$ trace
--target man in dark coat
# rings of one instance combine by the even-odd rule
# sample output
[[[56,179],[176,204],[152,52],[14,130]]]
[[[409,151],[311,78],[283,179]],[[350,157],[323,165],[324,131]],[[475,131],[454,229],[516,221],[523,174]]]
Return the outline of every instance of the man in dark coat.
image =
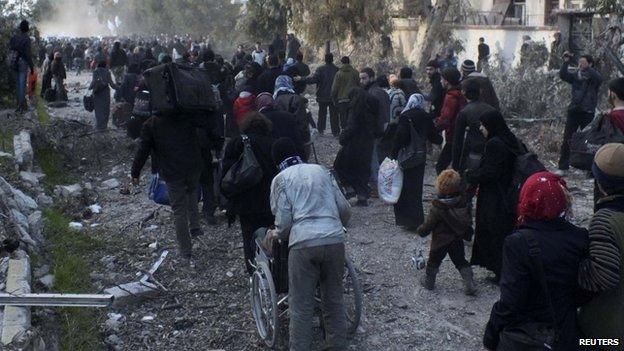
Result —
[[[488,64],[488,63],[490,55],[490,49],[489,45],[485,44],[485,40],[482,36],[480,39],[479,37],[478,52],[478,56],[477,69],[480,73]]]
[[[327,113],[329,111],[332,134],[336,137],[340,134],[340,126],[339,119],[336,108],[331,98],[331,90],[335,75],[338,71],[338,67],[333,64],[333,53],[327,53],[324,58],[325,64],[319,67],[312,76],[302,79],[303,82],[307,84],[317,84],[316,98],[319,105],[318,120],[317,126],[320,134],[325,133]]]
[[[467,105],[460,111],[456,119],[453,144],[453,160],[452,167],[462,175],[465,170],[478,168],[483,152],[485,141],[484,137],[480,130],[480,118],[484,113],[495,110],[493,107],[483,102],[479,101],[480,88],[477,82],[470,80],[461,83],[463,94],[467,101]]]
[[[268,62],[269,68],[264,71],[258,78],[257,83],[259,93],[265,92],[273,94],[275,87],[275,82],[277,77],[282,74],[282,70],[279,66],[279,58],[275,55],[269,55]]]
[[[193,268],[195,264],[192,259],[192,237],[202,234],[199,219],[197,199],[197,192],[200,176],[203,166],[200,146],[195,126],[190,122],[190,118],[166,115],[167,116],[154,116],[147,120],[143,126],[138,149],[132,167],[131,176],[134,184],[138,184],[141,171],[148,157],[152,154],[152,162],[156,162],[159,175],[166,182],[170,202],[172,207],[177,239],[180,251],[181,263],[185,266]]]
[[[441,77],[438,68],[438,64],[437,60],[432,60],[428,62],[425,70],[428,77],[431,86],[431,90],[428,96],[428,99],[433,107],[433,117],[436,118],[440,115],[444,99],[445,94],[445,90],[442,86],[441,81]]]
[[[349,97],[348,119],[346,128],[342,130],[339,140],[341,146],[334,163],[334,169],[342,184],[350,185],[357,195],[357,206],[368,206],[368,199],[370,195],[370,189],[368,185],[371,170],[370,166],[373,152],[375,135],[378,127],[378,122],[377,118],[379,109],[377,100],[362,88],[358,87],[351,89]]]
[[[298,41],[293,33],[291,33],[287,35],[286,49],[286,57],[296,59],[297,53],[299,53],[301,45],[299,41]]]
[[[290,112],[279,109],[271,94],[269,93],[261,93],[256,97],[255,104],[257,111],[264,115],[272,124],[272,129],[271,134],[276,140],[285,137],[290,138],[293,142],[297,150],[298,155],[305,160],[306,158],[303,139],[300,130],[302,121],[297,120],[296,116]]]
[[[121,84],[124,76],[124,70],[128,63],[128,58],[125,52],[121,49],[120,42],[116,41],[113,46],[110,56],[110,67],[112,72],[115,77],[116,84]]]
[[[285,52],[286,48],[286,45],[284,41],[281,37],[279,33],[277,33],[275,34],[275,38],[273,41],[271,45],[273,48],[275,54],[277,54],[280,52]]]
[[[29,30],[29,22],[25,20],[19,24],[19,32],[17,33],[11,38],[9,46],[11,50],[16,52],[15,61],[11,63],[13,71],[17,77],[17,88],[16,93],[18,106],[17,110],[18,114],[27,110],[26,94],[28,69],[30,72],[34,72],[34,64],[32,59],[30,38],[28,34]]]
[[[378,171],[381,160],[378,154],[378,147],[390,119],[390,99],[386,91],[379,87],[379,85],[375,80],[375,73],[372,68],[366,67],[360,71],[360,85],[372,96],[377,100],[378,111],[377,114],[377,128],[375,131],[374,151],[371,160],[371,177],[370,181],[376,191]]]
[[[413,72],[411,68],[407,67],[402,67],[399,72],[399,78],[400,80],[398,86],[404,92],[407,99],[414,93],[422,93],[416,81],[412,78]]]
[[[481,72],[476,72],[474,62],[471,60],[466,60],[461,64],[462,82],[468,80],[472,80],[476,81],[479,85],[480,89],[480,95],[479,100],[489,105],[498,110],[500,110],[500,106],[498,97],[491,81],[486,75]]]
[[[569,72],[569,66],[572,54],[566,53],[564,56],[564,62],[559,72],[560,78],[564,81],[572,85],[572,98],[567,111],[567,118],[563,138],[557,174],[562,175],[569,169],[569,164],[570,148],[569,141],[572,136],[577,130],[585,128],[593,119],[598,101],[598,92],[603,80],[601,74],[593,67],[594,59],[589,55],[584,55],[579,58],[579,70],[574,74]]]

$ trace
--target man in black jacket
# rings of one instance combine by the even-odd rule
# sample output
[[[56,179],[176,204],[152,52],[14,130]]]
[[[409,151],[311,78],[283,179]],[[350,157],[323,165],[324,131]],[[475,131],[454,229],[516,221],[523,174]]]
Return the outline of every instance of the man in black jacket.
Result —
[[[567,116],[558,168],[557,175],[564,175],[569,168],[570,147],[569,142],[571,137],[577,130],[585,128],[593,119],[598,100],[598,92],[603,79],[600,73],[593,68],[594,59],[589,55],[583,55],[578,59],[579,67],[577,73],[570,73],[568,69],[572,55],[567,52],[564,55],[564,62],[560,69],[559,75],[562,80],[572,85],[572,99],[567,111]]]
[[[16,91],[18,107],[16,111],[19,113],[27,111],[26,94],[28,68],[30,72],[34,72],[34,66],[31,53],[31,42],[28,34],[29,30],[29,21],[23,20],[19,26],[19,32],[12,37],[10,41],[10,49],[16,52],[15,61],[11,63],[13,71],[14,71],[17,77],[17,89]]]
[[[110,55],[110,64],[111,70],[115,78],[116,83],[119,84],[123,81],[125,68],[128,64],[128,58],[126,53],[121,47],[120,41],[115,41],[113,48]]]
[[[442,86],[441,81],[441,76],[438,69],[439,67],[437,60],[430,60],[425,69],[427,75],[431,86],[431,90],[427,98],[428,101],[430,101],[433,108],[433,117],[436,118],[440,116],[441,111],[445,95],[445,90]],[[406,96],[406,99],[409,99],[409,96]]]
[[[455,122],[455,128],[453,146],[453,169],[462,174],[467,170],[474,170],[478,168],[483,152],[485,141],[484,137],[480,130],[480,118],[485,112],[494,111],[493,107],[483,102],[479,101],[480,93],[480,86],[475,80],[468,80],[461,83],[462,93],[467,100],[467,104],[459,113]]]
[[[398,86],[404,93],[407,100],[413,93],[420,93],[421,91],[416,81],[412,78],[413,72],[411,68],[407,67],[402,67],[399,72],[399,78],[400,80]]]
[[[196,128],[189,119],[182,116],[164,115],[166,116],[154,116],[147,120],[143,126],[138,149],[132,167],[131,176],[134,184],[138,184],[141,171],[148,157],[152,154],[152,163],[157,162],[158,173],[167,184],[169,198],[173,212],[175,226],[182,264],[194,268],[194,263],[192,259],[192,247],[191,238],[202,234],[200,226],[197,199],[197,193],[200,175],[203,168],[201,151]]]
[[[319,133],[323,135],[326,126],[327,113],[329,109],[331,130],[333,135],[336,137],[340,134],[340,123],[336,107],[333,103],[331,97],[331,89],[335,76],[339,68],[332,63],[334,58],[332,53],[327,53],[324,58],[325,64],[316,69],[315,73],[312,76],[302,79],[298,77],[294,80],[300,80],[306,84],[317,84],[316,98],[319,105],[318,120],[317,124]]]
[[[268,62],[269,68],[259,75],[257,81],[258,89],[258,93],[266,92],[272,94],[274,93],[275,87],[275,82],[277,77],[282,74],[282,70],[279,66],[279,58],[275,55],[269,55]]]

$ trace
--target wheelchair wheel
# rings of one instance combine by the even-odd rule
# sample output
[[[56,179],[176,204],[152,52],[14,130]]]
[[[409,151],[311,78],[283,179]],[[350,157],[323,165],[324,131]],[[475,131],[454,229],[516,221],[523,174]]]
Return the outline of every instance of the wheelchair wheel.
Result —
[[[252,312],[257,328],[259,334],[269,348],[274,348],[277,344],[279,326],[278,315],[277,296],[272,276],[270,271],[266,262],[258,262],[256,270],[253,275],[251,281],[251,304]]]
[[[347,330],[349,334],[355,334],[360,322],[362,309],[362,288],[354,266],[350,260],[346,257],[345,262],[345,266],[343,280],[343,298],[347,320]]]

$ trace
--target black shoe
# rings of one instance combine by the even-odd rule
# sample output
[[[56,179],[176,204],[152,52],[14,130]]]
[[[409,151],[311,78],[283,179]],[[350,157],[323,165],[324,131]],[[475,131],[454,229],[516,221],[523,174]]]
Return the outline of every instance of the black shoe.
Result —
[[[195,228],[197,229],[192,229],[190,232],[191,237],[194,238],[204,235],[203,231],[199,228]]]

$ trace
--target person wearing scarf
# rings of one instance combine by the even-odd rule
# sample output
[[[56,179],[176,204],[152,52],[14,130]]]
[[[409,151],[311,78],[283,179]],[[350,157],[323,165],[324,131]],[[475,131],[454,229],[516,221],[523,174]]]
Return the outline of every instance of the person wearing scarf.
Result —
[[[277,105],[270,93],[261,93],[256,97],[255,104],[256,110],[264,115],[265,117],[271,121],[273,126],[271,134],[275,139],[278,139],[284,137],[290,138],[294,143],[300,157],[305,161],[307,160],[303,140],[301,134],[299,131],[299,125],[294,115],[289,112],[278,109]]]
[[[622,337],[624,329],[624,153],[624,145],[617,143],[609,143],[600,148],[595,156],[592,171],[595,177],[597,187],[602,196],[596,205],[597,209],[589,225],[589,256],[581,264],[579,280],[582,287],[598,294],[586,305],[582,307],[579,317],[581,329],[587,338],[619,338],[622,346]],[[614,349],[606,346],[598,349],[603,350]]]
[[[565,181],[561,177],[549,172],[540,172],[529,177],[522,188],[517,209],[519,220],[518,228],[505,239],[503,251],[503,263],[500,284],[500,299],[494,304],[484,337],[484,346],[489,350],[509,350],[506,338],[500,334],[508,328],[518,327],[525,323],[544,323],[553,327],[560,337],[550,346],[556,351],[579,350],[578,341],[580,335],[577,325],[577,309],[587,298],[578,283],[579,264],[587,254],[589,241],[587,231],[570,223],[565,217],[571,207],[570,198]],[[547,293],[542,287],[540,276],[534,264],[536,259],[542,264]],[[540,250],[536,257],[531,254],[530,241]]]
[[[508,127],[501,113],[497,111],[490,111],[480,116],[481,130],[486,139],[482,161],[477,169],[466,171],[466,178],[472,187],[479,187],[476,205],[475,226],[475,237],[471,261],[472,265],[478,265],[486,268],[495,274],[493,281],[499,281],[502,261],[502,251],[504,239],[513,231],[517,218],[515,200],[508,190],[511,186],[516,155],[519,151],[519,141]]]
[[[294,85],[293,81],[291,77],[286,75],[281,75],[276,78],[275,84],[275,88],[273,96],[273,100],[277,100],[280,95],[286,93],[295,94]]]
[[[411,125],[421,137],[425,138],[431,142],[439,145],[442,141],[440,135],[436,133],[431,117],[424,109],[425,98],[422,94],[416,93],[410,96],[407,103],[398,119],[398,124],[392,145],[391,158],[396,159],[401,149],[409,146],[411,141],[410,127]],[[396,225],[415,233],[417,228],[424,222],[424,214],[422,202],[423,183],[425,171],[425,164],[420,166],[403,170],[404,181],[402,190],[398,202],[394,205],[394,209]]]
[[[290,348],[294,350],[310,350],[312,345],[315,290],[320,286],[322,292],[321,303],[324,316],[327,346],[333,349],[342,350],[347,348],[345,309],[343,299],[343,275],[345,259],[344,229],[350,218],[350,206],[329,171],[320,165],[304,163],[298,155],[294,143],[288,138],[281,138],[274,142],[272,149],[273,160],[280,171],[272,181],[270,199],[271,209],[275,217],[275,229],[268,231],[263,242],[265,249],[270,250],[274,247],[273,241],[277,239],[287,243],[289,248],[288,267],[288,275],[290,323]]]

